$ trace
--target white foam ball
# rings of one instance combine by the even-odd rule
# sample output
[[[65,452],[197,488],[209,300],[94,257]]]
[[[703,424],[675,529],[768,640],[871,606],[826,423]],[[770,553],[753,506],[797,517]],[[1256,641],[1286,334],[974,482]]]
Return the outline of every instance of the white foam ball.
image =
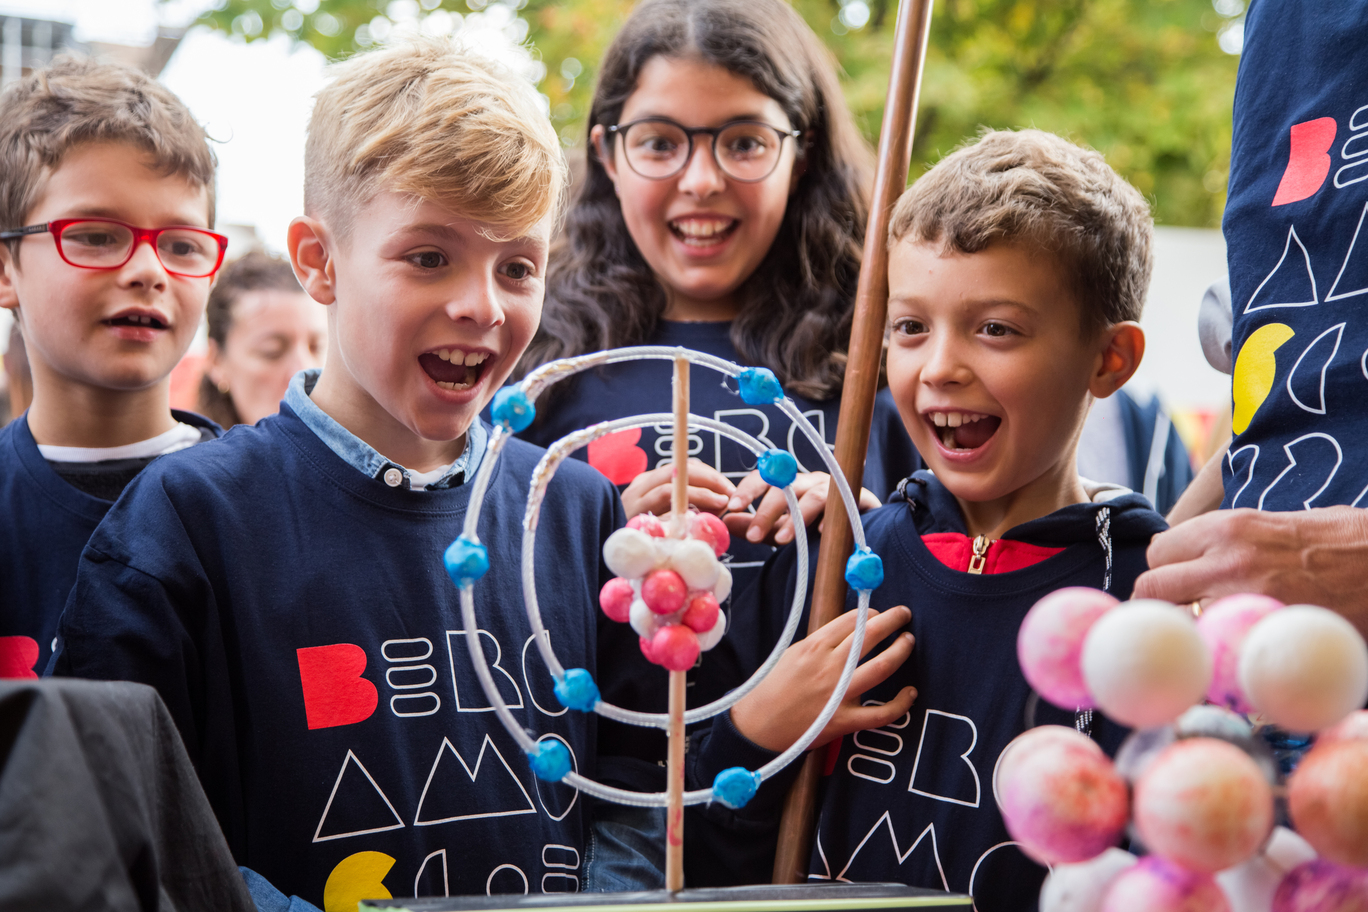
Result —
[[[725,612],[719,611],[717,620],[712,629],[705,633],[698,635],[698,639],[701,651],[709,651],[717,645],[725,634],[727,623]]]
[[[1230,902],[1233,912],[1270,912],[1275,891],[1289,870],[1316,857],[1315,852],[1305,840],[1287,828],[1277,826],[1262,851],[1243,863],[1215,874],[1215,880]]]
[[[675,548],[668,565],[681,576],[690,590],[710,590],[716,582],[722,565],[717,559],[711,546],[699,540],[685,540]]]
[[[1039,899],[1039,912],[1097,912],[1101,909],[1108,887],[1120,873],[1137,862],[1136,856],[1118,848],[1110,848],[1085,863],[1055,865],[1043,884]]]
[[[730,594],[732,589],[732,576],[726,565],[719,564],[719,573],[716,581],[713,587],[713,593],[715,598],[720,605],[724,603]]]
[[[1329,609],[1306,605],[1294,605],[1274,612],[1255,625],[1249,632],[1240,651],[1239,683],[1257,710],[1279,727],[1296,732],[1313,732],[1333,725],[1368,701],[1368,645],[1350,622]]]
[[[660,625],[659,616],[652,612],[643,600],[637,598],[631,603],[629,621],[633,629],[640,636],[649,640],[653,638]]]
[[[614,574],[625,579],[634,579],[642,577],[656,566],[657,558],[652,538],[643,532],[633,529],[623,528],[612,533],[604,543],[603,552],[605,562]]]
[[[1085,682],[1099,708],[1114,721],[1135,728],[1148,728],[1173,722],[1185,709],[1202,700],[1212,677],[1212,661],[1192,619],[1184,611],[1165,601],[1140,599],[1125,602],[1098,618],[1085,638],[1081,661]]]

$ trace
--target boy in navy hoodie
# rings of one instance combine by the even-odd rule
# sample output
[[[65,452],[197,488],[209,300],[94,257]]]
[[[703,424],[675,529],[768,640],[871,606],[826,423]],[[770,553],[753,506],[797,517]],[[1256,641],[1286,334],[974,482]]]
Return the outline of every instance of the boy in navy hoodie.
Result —
[[[477,635],[505,700],[528,727],[565,743],[581,771],[594,767],[594,716],[567,712],[556,699],[524,613],[519,564],[528,481],[542,450],[510,440],[489,483],[479,531],[493,566],[475,591],[480,630],[467,633],[441,554],[459,532],[491,431],[477,416],[515,364],[538,324],[550,232],[567,178],[559,143],[531,85],[492,61],[435,40],[414,40],[350,58],[316,99],[306,146],[305,211],[288,229],[290,255],[302,285],[329,313],[329,348],[325,369],[295,376],[279,415],[154,466],[134,484],[92,537],[62,622],[58,674],[139,680],[157,686],[174,717],[236,859],[282,890],[330,910],[355,908],[358,899],[393,896],[576,891],[581,881],[586,842],[585,802],[568,786],[540,782],[495,716],[470,663],[467,636]],[[551,642],[568,665],[595,668],[596,592],[608,575],[599,558],[602,541],[624,520],[615,490],[598,472],[574,462],[559,472],[542,507],[539,582]]]
[[[81,552],[96,526],[131,479],[153,459],[217,435],[219,429],[205,418],[171,410],[169,375],[194,337],[227,242],[209,230],[214,224],[214,158],[203,131],[179,99],[139,70],[64,56],[12,84],[0,96],[0,305],[15,313],[33,373],[33,401],[27,412],[0,430],[0,668],[0,677],[37,677],[49,660],[57,624],[74,579]]]
[[[817,837],[807,873],[815,881],[890,881],[971,894],[981,912],[1034,909],[1044,869],[1026,859],[1005,831],[994,797],[993,776],[999,753],[1023,729],[1045,723],[1076,724],[1114,753],[1124,732],[1104,719],[1058,710],[1033,695],[1016,662],[1015,637],[1024,615],[1041,596],[1064,586],[1094,586],[1126,599],[1145,564],[1145,547],[1164,522],[1138,494],[1084,481],[1074,469],[1077,442],[1091,399],[1112,395],[1132,375],[1143,353],[1144,337],[1137,322],[1150,277],[1151,222],[1145,200],[1093,153],[1048,133],[992,132],[945,158],[901,197],[890,227],[888,378],[899,412],[930,470],[912,474],[889,504],[862,516],[868,544],[883,560],[886,579],[873,593],[870,646],[905,623],[908,629],[860,669],[843,709],[821,740],[829,741]],[[789,650],[773,675],[715,725],[700,759],[702,779],[738,761],[750,766],[790,744],[816,716],[843,664],[855,616],[849,612]],[[793,594],[793,548],[776,555],[757,592],[777,626]],[[758,801],[749,822],[774,809]],[[750,832],[736,851],[758,844]],[[761,857],[749,876],[766,870]]]

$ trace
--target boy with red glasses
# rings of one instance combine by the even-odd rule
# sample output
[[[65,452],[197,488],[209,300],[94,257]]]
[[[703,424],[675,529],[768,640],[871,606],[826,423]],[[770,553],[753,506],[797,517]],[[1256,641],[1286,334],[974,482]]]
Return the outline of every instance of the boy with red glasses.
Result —
[[[196,332],[228,241],[213,231],[215,159],[202,129],[177,97],[137,70],[67,56],[13,84],[0,97],[0,305],[11,310],[19,324],[32,368],[34,396],[28,411],[0,431],[0,643],[0,677],[36,677],[49,661],[58,621],[76,572],[80,554],[93,530],[129,482],[150,460],[217,435],[219,429],[200,416],[171,411],[169,376]]]

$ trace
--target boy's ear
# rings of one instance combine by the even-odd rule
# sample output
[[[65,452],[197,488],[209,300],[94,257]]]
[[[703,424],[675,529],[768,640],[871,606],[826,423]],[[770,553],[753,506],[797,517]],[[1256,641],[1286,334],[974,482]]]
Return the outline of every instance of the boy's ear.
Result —
[[[606,144],[609,140],[605,129],[600,123],[591,129],[590,140],[594,153],[604,168],[608,176],[613,183],[616,191],[618,186],[617,173],[613,157],[607,153]]]
[[[333,259],[333,241],[325,226],[318,220],[308,216],[299,216],[290,223],[287,235],[287,245],[290,258],[296,276],[304,290],[319,304],[330,305],[336,301],[335,270]]]
[[[1124,385],[1133,375],[1142,361],[1145,348],[1144,330],[1135,321],[1124,321],[1107,327],[1101,334],[1103,344],[1096,369],[1090,381],[1090,391],[1097,399],[1109,397]]]
[[[0,307],[13,310],[17,310],[19,306],[16,283],[17,277],[15,273],[17,266],[7,243],[0,242]]]

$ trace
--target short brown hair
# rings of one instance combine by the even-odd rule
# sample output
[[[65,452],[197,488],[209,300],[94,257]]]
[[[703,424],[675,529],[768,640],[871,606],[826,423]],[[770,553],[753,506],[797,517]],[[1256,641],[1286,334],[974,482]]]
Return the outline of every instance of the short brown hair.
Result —
[[[86,142],[123,142],[139,147],[152,157],[154,168],[167,176],[177,175],[208,192],[208,226],[214,226],[214,178],[216,162],[205,133],[179,98],[139,69],[64,53],[50,64],[9,86],[0,96],[0,230],[21,228],[45,177],[58,167],[64,155],[73,147]],[[18,256],[18,240],[10,240],[11,255]]]
[[[1041,130],[989,131],[942,159],[901,196],[891,217],[889,247],[906,238],[940,244],[947,252],[976,253],[999,241],[1031,244],[1061,259],[1081,307],[1085,332],[1140,317],[1151,276],[1152,219],[1146,199],[1109,166],[1100,154]]]
[[[332,67],[333,82],[318,93],[309,125],[305,156],[305,211],[315,217],[339,220],[333,229],[346,234],[351,210],[385,189],[440,204],[517,237],[549,215],[558,215],[569,177],[558,139],[531,83],[497,62],[438,38],[415,38],[350,58]]]

